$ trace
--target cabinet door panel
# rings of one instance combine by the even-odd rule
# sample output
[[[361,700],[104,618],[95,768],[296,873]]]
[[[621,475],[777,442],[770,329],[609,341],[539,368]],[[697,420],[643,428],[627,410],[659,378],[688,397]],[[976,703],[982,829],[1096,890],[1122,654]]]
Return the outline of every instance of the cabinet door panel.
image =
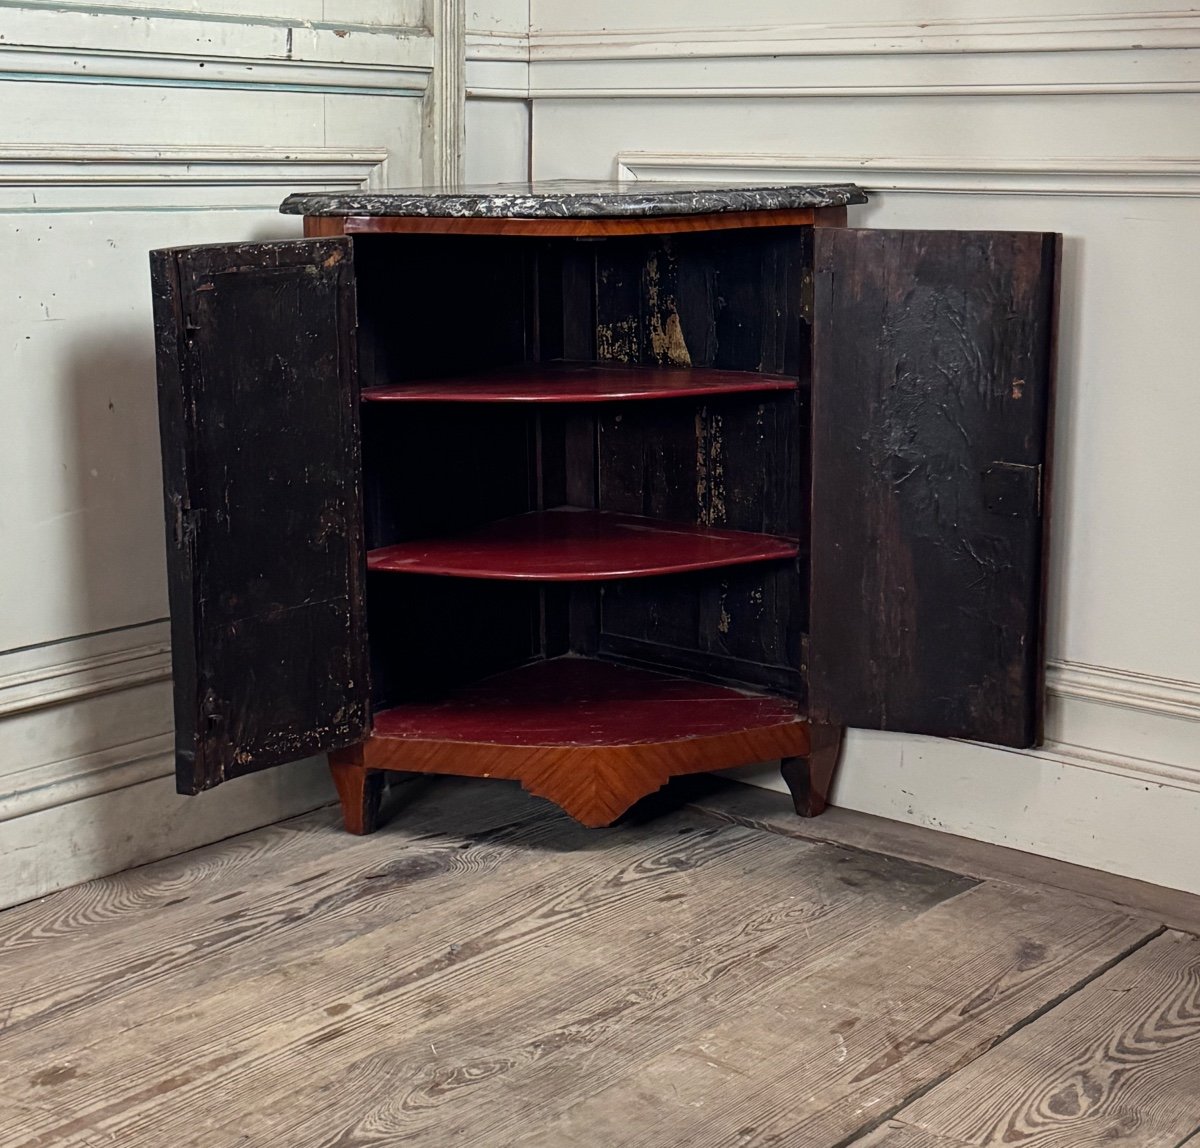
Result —
[[[959,737],[1021,747],[1040,741],[1043,664],[1043,529],[1058,237],[1040,234],[817,229],[815,240],[811,632],[809,654],[810,712],[815,721]]]
[[[152,254],[173,648],[178,789],[191,794],[236,776],[356,742],[365,736],[369,720],[363,597],[364,579],[352,248],[346,238],[158,251]]]

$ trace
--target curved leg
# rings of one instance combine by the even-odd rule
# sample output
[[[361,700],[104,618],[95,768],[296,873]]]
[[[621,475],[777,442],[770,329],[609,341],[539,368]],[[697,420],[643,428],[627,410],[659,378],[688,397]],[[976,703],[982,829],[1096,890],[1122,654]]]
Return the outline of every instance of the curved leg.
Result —
[[[797,814],[806,817],[817,816],[825,810],[832,785],[841,745],[843,731],[841,726],[809,725],[810,749],[808,756],[786,758],[781,761],[781,773],[792,795]]]
[[[365,767],[361,745],[329,753],[329,765],[340,800],[346,832],[358,835],[370,834],[376,830],[385,772]]]

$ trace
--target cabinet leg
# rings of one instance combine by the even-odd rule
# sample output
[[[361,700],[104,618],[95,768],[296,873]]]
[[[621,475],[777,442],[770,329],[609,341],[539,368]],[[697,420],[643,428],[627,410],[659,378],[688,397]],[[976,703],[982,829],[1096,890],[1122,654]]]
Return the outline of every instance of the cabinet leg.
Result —
[[[781,761],[781,773],[792,795],[797,814],[806,817],[813,817],[822,813],[826,808],[839,756],[843,731],[841,726],[811,725],[810,730],[810,751],[808,756],[786,758]]]
[[[329,756],[330,769],[340,801],[346,832],[358,835],[370,834],[377,828],[379,810],[385,776],[384,772],[367,768],[364,764],[361,747],[357,746],[331,752]]]

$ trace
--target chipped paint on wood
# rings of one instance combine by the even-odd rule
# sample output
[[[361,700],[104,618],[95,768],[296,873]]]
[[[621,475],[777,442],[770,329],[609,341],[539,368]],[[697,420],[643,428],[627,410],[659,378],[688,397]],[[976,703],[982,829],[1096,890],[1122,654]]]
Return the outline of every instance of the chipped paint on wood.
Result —
[[[664,281],[664,263],[668,283],[674,280],[675,270],[671,263],[669,248],[651,255],[646,264],[643,274],[648,347],[648,358],[659,365],[684,367],[693,365],[683,334],[674,293]]]
[[[178,786],[182,792],[197,792],[237,775],[353,743],[365,736],[368,719],[357,385],[354,355],[354,279],[349,240],[327,239],[156,252],[152,261],[159,362],[160,422],[163,444],[174,671]]]
[[[1050,346],[1056,288],[1056,236],[1019,233],[899,232],[819,229],[816,234],[816,341],[813,389],[813,538],[838,538],[838,544],[813,546],[810,681],[813,719],[826,723],[968,738],[1015,746],[1034,745],[1040,736],[1043,592],[1039,474],[1046,457],[1052,362]]]

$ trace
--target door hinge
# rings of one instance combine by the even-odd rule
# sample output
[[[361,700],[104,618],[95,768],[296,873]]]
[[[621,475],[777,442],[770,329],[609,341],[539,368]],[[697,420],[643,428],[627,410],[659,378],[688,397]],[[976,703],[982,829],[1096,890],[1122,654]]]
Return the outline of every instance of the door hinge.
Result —
[[[1041,464],[1034,465],[994,462],[981,474],[985,509],[994,514],[1016,517],[1041,516],[1042,510],[1043,468]]]

